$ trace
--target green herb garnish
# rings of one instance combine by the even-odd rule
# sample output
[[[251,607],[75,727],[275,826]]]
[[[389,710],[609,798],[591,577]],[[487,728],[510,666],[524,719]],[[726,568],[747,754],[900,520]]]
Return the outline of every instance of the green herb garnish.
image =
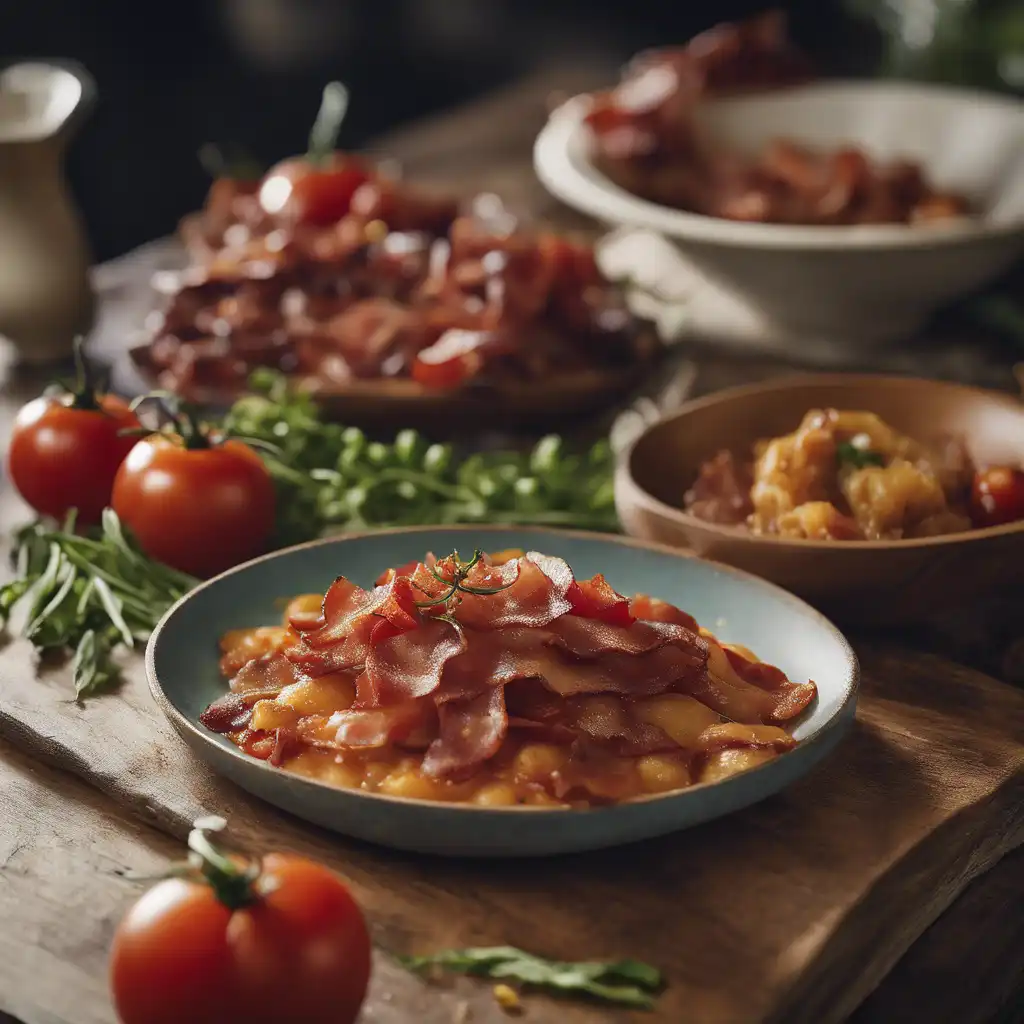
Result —
[[[457,524],[536,525],[619,532],[613,485],[614,455],[604,439],[584,453],[568,452],[559,436],[545,437],[528,453],[504,451],[473,454],[461,459],[451,445],[430,443],[415,430],[402,430],[390,445],[369,440],[361,430],[323,421],[312,397],[291,390],[285,377],[270,371],[256,371],[250,381],[255,394],[237,400],[222,426],[228,434],[276,448],[261,453],[278,489],[277,544],[284,545],[342,531],[413,525]]]
[[[23,633],[39,651],[73,652],[72,665],[76,694],[80,699],[116,683],[119,673],[113,656],[116,648],[144,642],[167,609],[199,581],[145,557],[123,530],[115,513],[107,508],[100,528],[78,535],[72,516],[60,529],[36,523],[19,530],[14,539],[17,578],[0,589],[0,625],[5,624],[16,605],[25,607]]]
[[[516,980],[526,985],[568,995],[584,995],[602,1001],[639,1009],[653,1009],[655,995],[663,987],[661,972],[649,965],[635,960],[624,960],[616,962],[562,962],[546,960],[513,947],[492,947],[448,950],[426,956],[398,957],[399,962],[409,970],[421,972],[434,968],[486,978]]]
[[[871,466],[885,466],[885,457],[879,452],[859,447],[851,442],[847,441],[838,443],[836,450],[837,463],[841,466],[848,466],[859,469]]]

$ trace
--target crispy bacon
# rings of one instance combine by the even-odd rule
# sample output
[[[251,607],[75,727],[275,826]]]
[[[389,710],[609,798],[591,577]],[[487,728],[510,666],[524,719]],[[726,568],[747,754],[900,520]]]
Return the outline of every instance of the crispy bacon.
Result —
[[[218,733],[226,733],[237,732],[246,728],[251,720],[253,705],[258,698],[247,700],[244,695],[228,692],[209,705],[199,716],[200,723],[212,731]]]
[[[597,574],[589,580],[575,581],[571,586],[567,595],[573,615],[600,620],[616,626],[629,626],[635,619],[631,613],[628,600],[613,589],[607,582],[603,574]]]
[[[495,686],[479,696],[464,700],[452,701],[442,706],[439,711],[440,730],[438,738],[429,746],[422,762],[422,772],[431,777],[456,779],[471,775],[477,767],[497,752],[507,732],[508,722],[502,686]]]
[[[446,662],[465,651],[466,641],[462,628],[443,620],[433,620],[416,629],[401,632],[372,646],[366,659],[366,684],[359,687],[359,701],[373,707],[386,706],[430,695],[439,687]]]
[[[684,762],[733,746],[787,750],[795,741],[776,725],[798,715],[816,695],[814,683],[793,683],[781,671],[700,635],[693,618],[668,603],[640,595],[628,601],[599,576],[577,582],[564,560],[532,552],[502,561],[483,558],[466,573],[463,585],[479,593],[452,591],[460,563],[431,559],[386,572],[369,592],[340,576],[330,587],[312,628],[292,632],[284,649],[249,661],[231,681],[231,691],[203,712],[202,724],[239,742],[251,733],[252,706],[298,681],[310,694],[308,715],[286,706],[286,718],[268,713],[286,704],[287,693],[257,719],[266,730],[252,744],[274,764],[285,763],[302,745],[334,750],[370,751],[388,747],[424,752],[420,771],[433,779],[464,780],[498,752],[508,732],[565,748],[566,770],[541,783],[559,799],[615,800],[637,784],[630,757],[683,750]],[[344,674],[355,687],[355,702],[340,710],[312,678],[331,672]],[[700,713],[680,721],[674,702],[686,699]]]
[[[372,749],[400,743],[428,721],[434,710],[430,701],[411,701],[397,706],[374,709],[353,709],[336,712],[329,717],[312,715],[302,719],[297,727],[299,736],[308,744],[334,749],[354,748]]]
[[[285,687],[295,682],[299,676],[296,667],[282,652],[250,660],[234,675],[229,684],[233,693],[251,696],[254,700],[266,696],[275,696]]]
[[[325,648],[343,642],[363,619],[370,615],[384,619],[400,629],[413,629],[419,621],[415,604],[416,598],[409,577],[396,576],[384,585],[367,592],[344,577],[338,577],[325,594],[323,609],[324,626],[313,631],[302,634],[303,642],[313,649]]]
[[[671,623],[683,626],[689,630],[696,633],[699,629],[697,621],[687,613],[668,602],[645,595],[635,595],[630,602],[630,612],[636,619],[648,622],[656,622]]]

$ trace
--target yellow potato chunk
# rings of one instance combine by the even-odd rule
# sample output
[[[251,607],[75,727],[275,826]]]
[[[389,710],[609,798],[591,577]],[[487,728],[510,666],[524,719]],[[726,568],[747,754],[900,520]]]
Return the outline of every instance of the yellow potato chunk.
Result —
[[[424,776],[414,769],[400,767],[386,775],[379,784],[377,792],[391,796],[427,800],[441,800],[446,798],[443,784]]]
[[[287,626],[292,615],[320,614],[323,601],[323,595],[317,594],[304,594],[292,598],[286,606],[283,618],[283,624]]]
[[[355,698],[355,683],[349,674],[335,673],[312,679],[303,679],[284,688],[276,699],[280,704],[288,706],[305,715],[314,714],[330,715],[334,712],[350,708]]]
[[[307,750],[290,759],[286,765],[289,771],[341,788],[358,789],[363,777],[357,770],[337,759],[336,755],[327,751]]]
[[[487,807],[496,807],[511,806],[517,804],[517,794],[514,786],[504,782],[493,782],[481,786],[473,796],[472,802],[477,805]]]
[[[660,754],[653,754],[637,758],[637,768],[645,791],[652,793],[665,792],[687,787],[691,782],[689,770],[679,759]]]
[[[295,710],[274,700],[260,700],[254,706],[250,725],[252,729],[269,731],[278,728],[293,725],[300,716]]]
[[[713,753],[704,764],[699,781],[703,783],[717,782],[755,767],[773,759],[776,755],[773,750],[764,748],[726,748]]]
[[[540,782],[546,781],[551,775],[564,767],[567,759],[566,751],[557,745],[533,743],[525,745],[517,752],[514,762],[514,772],[516,776],[527,781]]]
[[[696,746],[698,738],[708,726],[722,721],[718,714],[693,698],[682,694],[665,694],[660,696],[637,701],[632,704],[632,714],[642,721],[658,727],[682,747],[692,749]]]

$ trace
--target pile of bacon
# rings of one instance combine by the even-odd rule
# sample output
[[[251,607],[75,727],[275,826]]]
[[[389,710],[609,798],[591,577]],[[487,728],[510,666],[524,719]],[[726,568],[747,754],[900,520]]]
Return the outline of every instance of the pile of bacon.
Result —
[[[456,203],[368,170],[342,216],[330,223],[308,223],[266,213],[255,185],[225,180],[216,181],[203,215],[187,223],[187,236],[196,264],[180,275],[160,275],[167,298],[166,310],[150,318],[142,361],[164,387],[187,396],[207,391],[226,394],[242,389],[253,368],[266,367],[298,377],[310,388],[337,386],[368,379],[413,379],[425,388],[445,390],[476,379],[491,385],[539,380],[564,372],[638,365],[653,353],[654,341],[627,309],[621,290],[608,283],[597,268],[590,245],[518,226],[495,196],[479,196],[469,213],[461,216]]]
[[[919,223],[966,215],[969,206],[963,197],[934,190],[919,165],[906,161],[878,165],[853,146],[819,154],[787,140],[775,140],[751,163],[717,146],[698,129],[696,111],[701,100],[799,85],[811,78],[809,61],[788,40],[785,16],[773,11],[746,23],[718,25],[682,46],[641,53],[625,70],[617,88],[594,96],[587,120],[594,138],[597,164],[619,185],[634,194],[666,206],[715,217],[750,222],[826,225]]]
[[[630,714],[632,699],[671,693],[688,694],[723,717],[701,735],[699,755],[728,747],[790,749],[795,741],[777,725],[799,715],[816,695],[814,683],[791,683],[781,671],[727,650],[722,664],[709,665],[709,645],[690,616],[670,604],[644,596],[622,598],[600,575],[578,582],[564,560],[534,552],[494,565],[485,555],[469,571],[456,600],[444,600],[460,564],[451,557],[389,570],[369,592],[341,576],[326,592],[321,615],[293,618],[290,643],[282,651],[249,661],[230,682],[230,692],[210,706],[200,719],[210,730],[230,734],[243,749],[280,764],[305,745],[337,751],[366,751],[390,746],[423,753],[421,772],[437,779],[468,779],[495,754],[509,733],[573,747],[569,772],[556,781],[556,797],[587,790],[588,781],[600,767],[602,752],[625,757],[681,749],[664,731]],[[355,681],[355,704],[330,714],[312,714],[271,734],[254,735],[248,727],[254,702],[273,698],[296,679],[339,672],[351,673]]]

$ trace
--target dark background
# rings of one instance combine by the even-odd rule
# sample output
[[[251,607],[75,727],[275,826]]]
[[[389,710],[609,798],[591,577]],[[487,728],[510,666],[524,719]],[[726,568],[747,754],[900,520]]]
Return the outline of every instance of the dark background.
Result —
[[[547,64],[598,59],[618,64],[645,46],[683,41],[708,25],[758,12],[765,5],[754,0],[175,0],[170,4],[120,0],[0,0],[0,42],[3,62],[26,57],[66,58],[81,62],[97,80],[99,101],[69,154],[69,174],[98,259],[106,259],[173,229],[179,217],[202,202],[208,180],[195,155],[204,142],[237,143],[265,163],[301,151],[325,81],[338,77],[349,86],[353,100],[340,144],[349,148],[403,122],[468,99]],[[796,38],[829,67],[853,71],[871,62],[871,39],[842,15],[839,0],[800,0],[787,4]]]

